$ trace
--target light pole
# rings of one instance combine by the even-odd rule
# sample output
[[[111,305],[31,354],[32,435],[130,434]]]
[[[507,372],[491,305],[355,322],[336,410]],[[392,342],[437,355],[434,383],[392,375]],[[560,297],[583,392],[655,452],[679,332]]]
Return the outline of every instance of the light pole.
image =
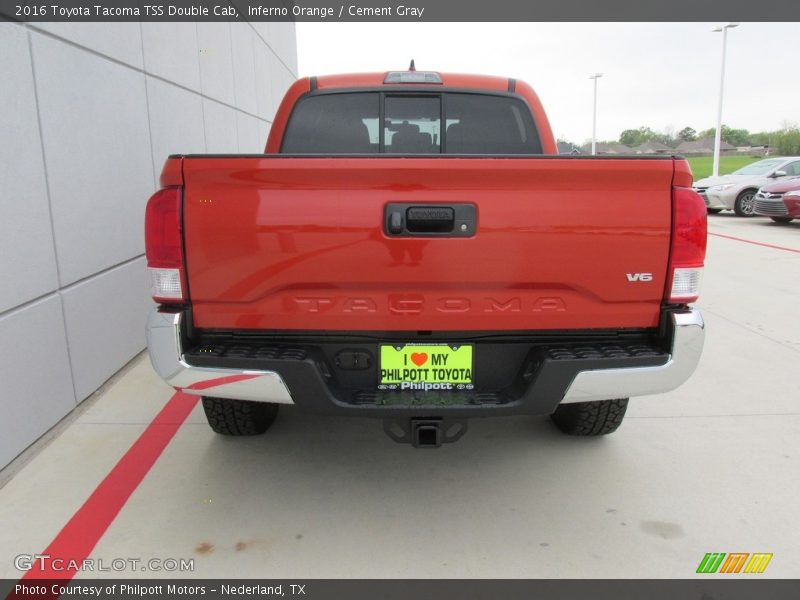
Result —
[[[592,136],[591,150],[591,154],[594,155],[596,154],[596,132],[597,110],[597,80],[604,75],[602,73],[595,73],[588,78],[594,80],[594,88],[593,111]]]
[[[712,32],[722,32],[723,36],[722,49],[722,55],[719,96],[717,123],[714,150],[712,176],[718,176],[719,172],[719,163],[721,139],[722,112],[724,85],[726,57],[727,29],[738,27],[739,23],[728,23],[727,25],[716,27]]]

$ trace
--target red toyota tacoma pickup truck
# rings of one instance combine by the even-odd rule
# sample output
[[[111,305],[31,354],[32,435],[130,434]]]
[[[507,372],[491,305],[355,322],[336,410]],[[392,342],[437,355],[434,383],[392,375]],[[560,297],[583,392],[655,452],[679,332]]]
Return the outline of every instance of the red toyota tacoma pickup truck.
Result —
[[[413,71],[304,78],[291,85],[277,112],[263,155],[170,155],[161,174],[161,189],[147,203],[146,250],[156,304],[148,323],[148,348],[155,371],[175,389],[200,396],[212,430],[225,435],[261,434],[269,427],[282,403],[320,414],[380,417],[390,438],[430,448],[460,438],[469,418],[502,415],[550,415],[560,430],[573,435],[605,435],[620,426],[630,396],[668,392],[683,383],[697,367],[704,339],[704,322],[695,307],[706,249],[706,207],[694,190],[688,164],[678,157],[560,157],[545,112],[530,85],[512,79]]]

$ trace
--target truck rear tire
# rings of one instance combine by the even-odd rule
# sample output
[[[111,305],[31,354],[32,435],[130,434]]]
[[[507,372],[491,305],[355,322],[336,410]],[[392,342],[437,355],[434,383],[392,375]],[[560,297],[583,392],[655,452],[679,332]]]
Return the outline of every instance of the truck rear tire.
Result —
[[[558,406],[551,418],[561,431],[569,435],[580,436],[595,436],[608,434],[616,431],[622,422],[628,405],[628,398],[564,404]]]
[[[210,397],[202,397],[202,403],[206,417],[212,430],[219,434],[233,436],[246,436],[263,434],[271,425],[277,416],[279,405],[277,404],[247,401]]]

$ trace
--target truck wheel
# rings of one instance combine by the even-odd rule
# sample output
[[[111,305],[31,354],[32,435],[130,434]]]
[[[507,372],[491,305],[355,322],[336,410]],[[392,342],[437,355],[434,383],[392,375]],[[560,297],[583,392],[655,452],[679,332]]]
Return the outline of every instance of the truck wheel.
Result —
[[[737,216],[742,217],[750,217],[754,215],[754,208],[756,191],[751,189],[752,190],[744,190],[738,195],[734,204],[734,211]]]
[[[279,408],[278,404],[256,402],[210,397],[202,397],[202,403],[210,427],[218,434],[234,436],[243,436],[263,434],[275,420]]]
[[[793,217],[776,217],[772,216],[774,217],[770,217],[774,222],[783,224],[788,223],[790,223],[793,219]]]
[[[628,398],[564,404],[558,406],[555,412],[550,416],[561,431],[569,435],[580,436],[594,436],[612,433],[620,426],[626,411],[628,403]]]

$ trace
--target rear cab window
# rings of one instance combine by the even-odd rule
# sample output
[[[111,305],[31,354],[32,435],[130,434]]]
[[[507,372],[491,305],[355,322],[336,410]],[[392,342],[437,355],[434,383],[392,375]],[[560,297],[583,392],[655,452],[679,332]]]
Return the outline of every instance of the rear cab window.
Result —
[[[514,95],[471,92],[426,92],[361,91],[357,92],[327,92],[310,94],[297,101],[287,126],[281,148],[282,154],[363,154],[440,155],[444,154],[491,155],[542,154],[542,146],[530,109],[525,101]]]

